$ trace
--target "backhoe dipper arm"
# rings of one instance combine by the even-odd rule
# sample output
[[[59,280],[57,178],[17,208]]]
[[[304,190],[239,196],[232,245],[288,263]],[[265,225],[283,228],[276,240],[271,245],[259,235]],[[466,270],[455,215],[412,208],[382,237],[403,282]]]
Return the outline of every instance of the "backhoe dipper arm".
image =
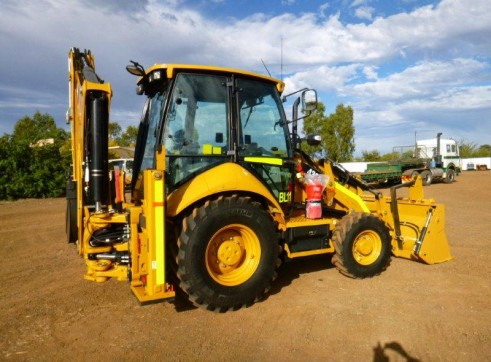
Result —
[[[87,204],[94,204],[97,211],[101,211],[108,202],[108,129],[110,102],[112,95],[111,85],[102,81],[95,71],[95,64],[94,59],[90,51],[81,52],[77,47],[69,50],[68,59],[69,91],[69,107],[67,113],[67,121],[71,126],[72,170],[71,176],[67,182],[67,191],[71,190],[70,197],[77,202],[75,206],[72,201],[70,213],[78,215],[73,223],[72,230],[77,229],[79,242],[83,237],[83,207]]]

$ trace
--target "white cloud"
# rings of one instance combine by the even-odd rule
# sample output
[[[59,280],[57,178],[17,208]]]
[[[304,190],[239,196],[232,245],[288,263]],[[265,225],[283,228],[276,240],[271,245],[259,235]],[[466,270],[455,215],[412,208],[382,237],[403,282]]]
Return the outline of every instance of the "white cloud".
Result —
[[[293,75],[286,78],[285,81],[288,91],[292,91],[296,89],[300,89],[306,87],[314,88],[320,91],[334,91],[340,94],[344,94],[345,84],[355,77],[356,77],[360,66],[359,64],[350,64],[350,65],[335,67],[321,66],[304,71],[297,72]]]
[[[399,73],[394,73],[383,79],[378,79],[377,81],[354,85],[350,93],[355,96],[360,97],[375,97],[386,100],[388,99],[394,101],[403,98],[407,98],[427,96],[435,93],[440,89],[444,90],[449,87],[483,81],[483,74],[489,82],[491,78],[491,68],[489,64],[470,59],[458,58],[450,61],[422,62],[406,69]]]
[[[372,20],[373,11],[374,13],[375,9],[372,7],[368,6],[362,6],[364,7],[360,7],[355,10],[355,16],[358,18],[368,20]]]
[[[383,138],[387,139],[392,138],[398,133],[409,132],[416,130],[432,133],[440,131],[457,138],[473,127],[477,129],[476,120],[482,124],[483,130],[491,128],[483,119],[475,118],[491,118],[491,88],[489,81],[491,75],[489,64],[471,59],[464,59],[460,58],[445,62],[422,62],[402,71],[374,81],[347,87],[346,93],[352,94],[352,100],[355,111],[355,122],[360,130],[364,130],[360,135],[359,140],[360,144],[367,144],[371,143],[369,134],[373,131],[378,135],[384,134],[383,129],[387,131]],[[484,134],[474,135],[474,139],[478,138],[480,143],[489,143],[489,135]],[[478,85],[486,80],[488,85]]]
[[[280,75],[280,39],[283,38],[283,68],[288,89],[293,90],[306,86],[317,88],[326,100],[351,102],[355,107],[357,133],[364,134],[367,127],[373,124],[384,130],[416,124],[421,113],[437,109],[446,111],[472,110],[489,113],[491,37],[491,2],[487,0],[446,0],[405,13],[401,13],[371,21],[376,3],[360,0],[344,3],[358,11],[357,16],[370,21],[363,24],[351,24],[341,20],[340,12],[325,18],[325,11],[333,6],[326,2],[318,7],[320,13],[284,14],[269,17],[261,12],[242,19],[222,17],[211,20],[192,8],[188,1],[179,0],[104,2],[86,0],[3,1],[0,16],[0,44],[3,54],[12,54],[0,58],[0,78],[4,87],[31,89],[39,94],[51,94],[53,99],[26,95],[17,97],[18,105],[28,102],[41,106],[66,102],[66,55],[70,47],[90,48],[95,53],[98,73],[113,84],[113,117],[123,124],[130,117],[137,123],[142,99],[134,96],[134,79],[125,72],[124,67],[131,58],[146,66],[159,62],[216,64],[265,72],[261,62],[262,58],[276,77]],[[0,98],[0,116],[7,114],[8,102]],[[391,67],[393,59],[398,61],[397,69]],[[432,119],[437,120],[436,112],[431,112]]]
[[[363,72],[366,78],[370,80],[374,80],[378,79],[378,75],[376,70],[377,68],[378,67],[370,66],[367,66],[363,67]]]
[[[350,7],[357,7],[363,5],[367,3],[367,0],[355,0],[351,3]]]
[[[326,16],[326,12],[330,7],[329,3],[325,3],[319,6],[319,12],[321,16],[321,17],[325,17]]]

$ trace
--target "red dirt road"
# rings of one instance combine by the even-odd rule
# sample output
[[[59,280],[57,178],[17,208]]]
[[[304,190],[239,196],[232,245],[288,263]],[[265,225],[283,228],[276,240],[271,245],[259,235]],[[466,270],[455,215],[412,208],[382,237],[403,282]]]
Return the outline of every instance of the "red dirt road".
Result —
[[[83,280],[84,262],[76,253],[74,245],[65,244],[65,199],[25,200],[14,202],[0,202],[0,348],[0,360],[15,361],[89,360],[244,361],[254,360],[263,361],[403,361],[411,359],[425,361],[491,361],[491,171],[479,172],[463,172],[452,185],[435,184],[425,188],[425,195],[446,205],[447,233],[454,261],[432,266],[393,258],[389,268],[380,276],[367,280],[352,280],[339,274],[326,256],[297,260],[283,265],[267,299],[249,308],[223,314],[216,314],[192,307],[179,295],[173,303],[163,303],[141,307],[125,282],[111,281],[101,284]]]

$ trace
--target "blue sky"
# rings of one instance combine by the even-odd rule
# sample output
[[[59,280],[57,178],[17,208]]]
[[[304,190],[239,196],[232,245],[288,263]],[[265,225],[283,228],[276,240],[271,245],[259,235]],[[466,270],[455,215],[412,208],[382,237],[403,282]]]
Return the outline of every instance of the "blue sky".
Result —
[[[59,126],[68,129],[64,119],[68,101],[67,78],[67,53],[72,46],[93,50],[99,75],[113,86],[112,119],[125,127],[138,124],[143,99],[135,94],[135,79],[124,70],[130,59],[147,66],[157,63],[191,63],[222,65],[264,73],[263,60],[274,76],[285,80],[288,93],[306,86],[316,88],[329,114],[340,102],[354,109],[356,156],[365,151],[391,152],[393,146],[410,145],[415,139],[433,138],[437,132],[443,132],[444,136],[480,145],[491,144],[491,0],[447,0],[437,1],[415,0],[279,0],[275,1],[217,0],[209,1],[171,0],[0,0],[0,134],[12,133],[14,124],[24,116],[32,116],[36,111],[51,114]]]

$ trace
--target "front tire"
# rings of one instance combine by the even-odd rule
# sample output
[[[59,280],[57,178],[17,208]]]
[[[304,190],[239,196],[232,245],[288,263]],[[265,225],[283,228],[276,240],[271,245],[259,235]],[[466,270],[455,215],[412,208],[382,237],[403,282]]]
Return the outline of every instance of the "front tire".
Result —
[[[230,309],[236,310],[244,306],[249,306],[263,297],[276,277],[276,270],[279,265],[279,246],[272,220],[267,212],[261,208],[260,204],[247,197],[239,197],[235,195],[207,201],[204,205],[195,208],[190,215],[184,218],[182,230],[178,240],[177,273],[180,288],[184,290],[195,305],[214,311],[224,312]]]
[[[454,182],[455,178],[455,171],[452,169],[448,169],[446,173],[445,182],[445,183],[449,184]]]
[[[391,237],[388,229],[382,220],[373,215],[361,213],[351,213],[342,218],[340,222],[336,225],[333,236],[333,241],[336,253],[333,257],[332,262],[341,273],[352,278],[363,278],[372,277],[379,274],[386,269],[390,262],[391,250]]]

